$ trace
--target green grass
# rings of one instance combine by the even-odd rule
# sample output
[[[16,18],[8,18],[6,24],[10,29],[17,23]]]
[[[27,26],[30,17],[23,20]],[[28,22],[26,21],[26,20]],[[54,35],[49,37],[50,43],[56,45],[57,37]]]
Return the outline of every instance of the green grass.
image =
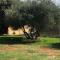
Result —
[[[0,52],[0,60],[42,60],[40,59],[44,60],[48,60],[49,58],[45,55],[41,55],[37,53],[38,54],[33,54],[30,56],[26,53],[21,54],[23,53],[18,54],[20,53],[18,52],[10,53],[12,52],[8,53],[5,53],[1,54]],[[53,59],[53,58],[52,57],[52,59]]]
[[[45,52],[45,49],[44,51],[40,50],[42,46],[43,47],[46,47],[47,45],[49,49],[50,48],[52,50],[50,47],[49,47],[50,46],[53,44],[60,43],[60,38],[54,38],[44,37],[40,37],[42,38],[38,38],[38,39],[35,43],[25,44],[9,44],[11,45],[5,44],[0,44],[0,60],[60,60],[60,56],[59,53],[60,55],[60,50],[58,49],[57,51],[55,48],[57,55],[55,56],[56,55],[48,56],[48,53]],[[0,41],[2,41],[1,38]],[[4,41],[4,40],[3,39],[3,41]],[[6,41],[6,40],[5,39],[5,41]],[[54,47],[52,47],[52,48],[53,48]],[[55,51],[53,51],[53,52],[54,52]]]
[[[50,45],[56,43],[60,43],[60,38],[53,38],[45,37],[42,37],[38,38],[36,43],[33,44],[40,45]]]

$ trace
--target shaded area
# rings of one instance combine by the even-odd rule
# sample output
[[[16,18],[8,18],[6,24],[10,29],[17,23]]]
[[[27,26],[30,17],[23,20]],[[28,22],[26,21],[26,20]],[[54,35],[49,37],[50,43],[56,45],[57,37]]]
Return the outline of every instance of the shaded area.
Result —
[[[60,49],[60,43],[55,43],[50,46],[50,47],[56,49]]]
[[[36,40],[27,39],[24,37],[0,37],[0,44],[25,44],[34,43]]]

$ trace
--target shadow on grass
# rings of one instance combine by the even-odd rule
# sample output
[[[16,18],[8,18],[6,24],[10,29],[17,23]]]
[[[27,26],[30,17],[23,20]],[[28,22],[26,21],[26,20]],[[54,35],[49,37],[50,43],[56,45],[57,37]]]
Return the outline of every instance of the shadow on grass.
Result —
[[[36,40],[27,39],[22,37],[0,37],[0,44],[10,44],[8,45],[13,44],[27,44],[36,42]]]
[[[60,43],[55,43],[50,46],[50,47],[56,49],[60,49]]]

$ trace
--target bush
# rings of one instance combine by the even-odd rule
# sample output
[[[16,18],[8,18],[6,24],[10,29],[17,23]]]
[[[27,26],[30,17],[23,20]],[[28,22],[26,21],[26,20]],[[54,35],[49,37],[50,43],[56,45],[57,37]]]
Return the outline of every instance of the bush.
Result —
[[[0,44],[18,44],[25,43],[23,44],[27,43],[31,43],[35,41],[36,40],[27,39],[24,37],[16,36],[12,37],[14,36],[0,36]]]

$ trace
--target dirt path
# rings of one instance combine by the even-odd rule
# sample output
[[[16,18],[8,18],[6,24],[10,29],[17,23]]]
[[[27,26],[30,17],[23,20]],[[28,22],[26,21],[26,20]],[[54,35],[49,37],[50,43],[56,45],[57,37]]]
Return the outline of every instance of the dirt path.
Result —
[[[3,51],[9,51],[7,52],[13,51],[11,52],[19,50],[20,52],[24,52],[31,53],[28,51],[33,51],[34,53],[38,53],[47,54],[49,56],[55,57],[56,56],[60,56],[60,50],[51,49],[46,47],[35,46],[23,45],[12,46],[10,45],[5,45],[5,46],[0,48],[0,52]]]
[[[44,47],[41,48],[37,50],[41,50],[39,51],[46,54],[49,56],[55,57],[56,56],[60,56],[60,51],[58,50],[48,48]]]

